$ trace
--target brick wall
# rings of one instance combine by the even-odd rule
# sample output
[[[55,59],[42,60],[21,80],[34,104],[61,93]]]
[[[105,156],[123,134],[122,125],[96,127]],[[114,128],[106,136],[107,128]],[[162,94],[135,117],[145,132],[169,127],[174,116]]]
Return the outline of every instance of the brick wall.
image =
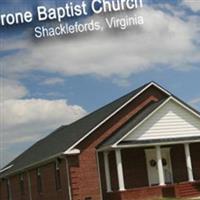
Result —
[[[65,162],[63,159],[60,165],[61,181],[61,185],[62,185],[61,189],[56,190],[55,171],[55,163],[51,163],[45,166],[41,167],[42,187],[42,192],[40,193],[38,192],[37,179],[37,175],[36,177],[37,171],[35,170],[30,171],[30,174],[32,186],[31,188],[32,190],[32,194],[33,200],[35,199],[40,200],[46,200],[63,199],[67,199],[68,186],[67,184],[66,167]]]
[[[26,174],[23,175],[24,179],[24,192],[23,196],[21,193],[20,184],[20,177],[19,175],[11,177],[10,180],[11,189],[12,195],[12,199],[15,200],[19,200],[17,199],[24,200],[30,199],[29,198],[29,194],[28,183],[28,179]]]
[[[8,198],[7,193],[6,180],[4,179],[5,180],[1,180],[0,185],[0,199],[3,200],[7,200]]]
[[[61,182],[62,188],[58,190],[56,190],[55,176],[55,170],[54,166],[55,162],[50,163],[40,167],[41,170],[42,184],[43,191],[40,193],[38,192],[37,177],[36,175],[37,173],[36,169],[31,170],[29,171],[31,183],[31,186],[32,200],[54,200],[56,199],[61,200],[65,200],[69,199],[68,196],[68,187],[67,182],[66,169],[65,160],[63,160],[60,164]],[[28,176],[26,171],[24,174],[24,195],[21,194],[19,178],[19,175],[13,176],[9,178],[11,186],[12,196],[12,200],[29,200],[30,198],[30,193],[28,182]],[[6,181],[2,182],[1,183],[1,200],[8,200],[7,196]]]

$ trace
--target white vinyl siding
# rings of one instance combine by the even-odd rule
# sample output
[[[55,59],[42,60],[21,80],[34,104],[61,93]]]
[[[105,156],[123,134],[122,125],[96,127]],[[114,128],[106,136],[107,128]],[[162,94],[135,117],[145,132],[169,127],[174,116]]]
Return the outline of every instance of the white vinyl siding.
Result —
[[[128,135],[124,140],[144,140],[153,139],[172,138],[183,137],[200,136],[200,119],[192,113],[183,107],[172,100],[168,102],[154,114],[135,130]]]

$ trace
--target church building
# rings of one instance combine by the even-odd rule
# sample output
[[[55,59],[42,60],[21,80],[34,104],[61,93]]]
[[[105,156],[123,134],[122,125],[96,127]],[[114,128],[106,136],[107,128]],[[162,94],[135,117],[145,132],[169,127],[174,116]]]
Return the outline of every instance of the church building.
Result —
[[[178,198],[195,197],[200,196],[200,113],[158,84],[154,82],[150,82],[120,98],[112,102],[71,124],[62,126],[46,137],[37,142],[11,162],[0,171],[0,200],[136,200],[155,199],[165,197],[174,197]]]

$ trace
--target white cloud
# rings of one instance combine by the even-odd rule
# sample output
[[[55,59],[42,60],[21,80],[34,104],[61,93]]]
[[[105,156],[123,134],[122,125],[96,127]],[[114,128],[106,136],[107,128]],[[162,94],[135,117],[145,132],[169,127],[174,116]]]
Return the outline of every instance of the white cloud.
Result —
[[[33,99],[29,99],[27,100],[8,100],[4,102],[0,103],[0,109],[3,115],[2,130],[4,134],[7,139],[8,143],[13,143],[22,142],[33,141],[48,133],[48,131],[52,130],[62,125],[66,125],[79,118],[86,114],[85,110],[79,106],[75,105],[71,105],[65,100],[55,100]]]
[[[125,77],[131,74],[154,68],[159,65],[163,66],[167,66],[177,70],[191,69],[194,64],[200,61],[200,58],[198,49],[194,42],[198,37],[195,21],[190,20],[184,21],[178,16],[172,16],[159,10],[151,8],[143,8],[139,14],[144,16],[145,24],[139,28],[137,27],[123,33],[114,34],[112,31],[93,34],[88,36],[80,36],[77,38],[66,40],[47,41],[34,44],[29,41],[24,42],[18,46],[23,50],[12,56],[2,58],[1,62],[5,67],[6,65],[9,73],[24,73],[31,70],[40,70],[68,75],[86,75],[90,74],[107,77],[114,75],[123,76]]]
[[[10,99],[16,99],[21,98],[27,95],[28,93],[27,89],[18,81],[15,80],[11,80],[3,78],[0,77],[0,101],[4,101]]]
[[[197,105],[200,104],[200,97],[196,98],[190,101],[189,103],[193,105]]]
[[[59,83],[59,85],[64,83],[64,79],[57,77],[53,77],[55,78],[49,78],[43,81],[41,84],[46,85],[58,85]]]
[[[183,4],[187,6],[193,10],[195,12],[200,11],[200,1],[198,0],[183,0]]]
[[[61,125],[65,125],[70,123],[80,118],[86,114],[86,111],[81,107],[77,105],[70,105],[67,101],[63,99],[57,100],[33,99],[23,99],[28,93],[27,89],[22,85],[19,81],[0,78],[0,99],[1,97],[0,106],[0,168],[24,150],[22,146],[21,150],[15,151],[11,150],[12,148],[21,146],[25,145],[26,147],[31,144],[50,133]]]
[[[129,80],[120,78],[114,78],[112,82],[120,87],[129,87],[130,85],[130,84]]]

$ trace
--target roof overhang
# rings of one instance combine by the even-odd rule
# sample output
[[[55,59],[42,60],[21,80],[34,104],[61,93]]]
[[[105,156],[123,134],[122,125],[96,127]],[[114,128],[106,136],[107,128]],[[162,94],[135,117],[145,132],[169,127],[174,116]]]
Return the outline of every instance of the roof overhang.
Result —
[[[34,164],[28,165],[26,166],[13,171],[14,172],[8,173],[5,172],[14,166],[15,165],[11,165],[7,167],[2,169],[2,172],[0,172],[0,179],[1,178],[7,177],[8,176],[13,175],[19,172],[24,172],[34,168],[37,167],[41,166],[41,164],[48,163],[52,161],[57,159],[58,158],[62,158],[64,155],[60,153],[58,154],[57,154],[53,156],[49,157],[38,162],[32,163]],[[1,175],[1,173],[3,173],[3,175]]]
[[[168,144],[181,143],[200,142],[200,136],[196,137],[190,137],[174,138],[176,137],[172,138],[157,139],[151,140],[143,140],[127,141],[122,141],[119,145],[118,143],[118,147],[121,146],[129,146],[130,144],[130,146],[134,145],[132,146],[149,145],[153,145],[151,144],[156,145],[154,144],[158,145],[161,144],[161,145],[165,144],[164,145]]]
[[[1,170],[0,169],[0,173],[2,173],[13,167],[13,165],[9,165],[8,167],[4,168]]]
[[[190,143],[199,143],[200,141],[200,137],[192,137],[190,138],[172,138],[161,140],[143,141],[132,141],[124,143],[121,143],[114,147],[113,146],[109,146],[98,149],[98,152],[109,151],[117,149],[137,148],[142,147],[146,147],[163,146],[174,145]]]
[[[69,151],[66,151],[62,154],[67,155],[76,155],[80,154],[80,150],[78,149],[73,149]]]

